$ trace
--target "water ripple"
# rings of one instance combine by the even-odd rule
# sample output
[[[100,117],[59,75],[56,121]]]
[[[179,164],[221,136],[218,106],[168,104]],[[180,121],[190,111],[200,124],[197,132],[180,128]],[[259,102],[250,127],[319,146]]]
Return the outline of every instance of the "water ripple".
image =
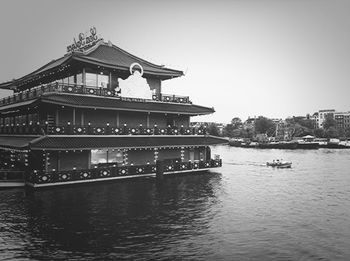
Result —
[[[348,248],[350,241],[350,176],[348,170],[350,159],[350,152],[346,150],[293,151],[245,149],[222,146],[213,148],[213,153],[220,153],[223,158],[223,167],[209,173],[166,177],[161,184],[152,179],[142,179],[103,184],[95,184],[62,188],[56,188],[34,192],[22,190],[0,190],[0,260],[7,260],[209,260],[350,260],[350,252]],[[276,169],[267,167],[266,162],[276,158],[282,158],[293,162],[292,169]]]

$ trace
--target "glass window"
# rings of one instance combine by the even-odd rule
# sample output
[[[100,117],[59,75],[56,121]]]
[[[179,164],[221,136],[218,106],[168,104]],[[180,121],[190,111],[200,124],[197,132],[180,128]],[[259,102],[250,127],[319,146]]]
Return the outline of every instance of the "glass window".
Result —
[[[77,74],[76,77],[76,82],[78,85],[82,85],[83,83],[83,78],[81,73],[79,74]]]
[[[100,75],[102,74],[98,75],[98,85],[97,85],[98,87],[107,88],[107,87],[109,83],[109,76],[105,75]]]
[[[97,86],[97,75],[95,74],[90,73],[86,73],[86,85],[89,86],[93,86],[93,87]]]
[[[64,78],[63,80],[63,84],[68,84],[68,78]]]
[[[75,84],[74,76],[70,76],[68,79],[68,83],[71,84]]]
[[[105,149],[97,149],[95,150],[91,150],[91,164],[107,163],[107,150]]]
[[[111,163],[121,163],[125,162],[123,160],[123,152],[118,150],[109,150],[108,153],[108,162]]]

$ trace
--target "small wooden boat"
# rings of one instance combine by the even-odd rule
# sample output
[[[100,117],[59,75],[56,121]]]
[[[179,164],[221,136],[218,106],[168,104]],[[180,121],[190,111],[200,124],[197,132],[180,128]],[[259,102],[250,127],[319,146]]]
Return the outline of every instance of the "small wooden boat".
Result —
[[[276,162],[275,160],[271,162],[267,162],[266,165],[269,166],[279,168],[291,168],[292,162],[281,161],[277,160]]]

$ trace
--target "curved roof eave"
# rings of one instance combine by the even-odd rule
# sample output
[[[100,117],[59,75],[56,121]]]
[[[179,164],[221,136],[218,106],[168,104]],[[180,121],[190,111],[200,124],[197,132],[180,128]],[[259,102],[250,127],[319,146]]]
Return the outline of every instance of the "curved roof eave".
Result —
[[[59,94],[50,93],[43,95],[40,99],[41,102],[49,104],[53,104],[79,108],[93,108],[107,110],[113,110],[132,111],[143,112],[160,113],[179,114],[193,116],[206,115],[211,114],[215,112],[214,108],[210,108],[198,105],[190,104],[156,102],[148,101],[150,102],[123,101],[115,98],[101,97],[96,97],[85,95],[84,96],[71,94]]]
[[[24,81],[29,80],[34,77],[40,73],[44,73],[63,65],[64,64],[70,61],[68,60],[73,57],[71,56],[73,55],[67,55],[52,61],[43,66],[36,70],[20,78],[12,80],[2,84],[0,84],[0,90],[1,88],[6,89],[12,89],[11,87],[15,88],[17,83],[23,82]]]
[[[72,59],[82,62],[84,62],[96,65],[107,67],[114,69],[129,71],[129,67],[121,66],[115,65],[117,64],[112,64],[101,61],[101,60],[89,57],[81,56],[73,56]],[[163,68],[162,71],[157,71],[144,70],[144,75],[158,76],[162,77],[164,80],[182,76],[184,75],[182,71],[172,70],[174,69]],[[164,70],[168,70],[168,72],[164,72]]]
[[[181,71],[167,68],[154,64],[136,56],[131,54],[120,48],[114,45],[110,46],[107,43],[101,42],[96,46],[85,53],[77,52],[73,52],[65,55],[57,59],[55,59],[34,71],[20,78],[0,84],[0,89],[14,89],[18,83],[31,79],[39,74],[44,73],[70,62],[69,60],[72,59],[85,62],[92,63],[99,65],[128,71],[130,67],[121,66],[116,65],[118,64],[113,64],[91,57],[92,54],[101,47],[101,48],[106,47],[112,48],[135,60],[148,65],[151,69],[145,69],[145,75],[155,76],[159,76],[164,80],[182,76],[185,74]]]
[[[48,135],[43,138],[34,140],[30,144],[32,150],[40,150],[44,149],[51,150],[77,150],[82,149],[82,150],[98,148],[141,148],[164,147],[204,146],[229,143],[227,140],[222,138],[208,135],[192,135],[176,136],[172,135],[156,136],[142,135],[138,136],[122,135],[118,136],[114,135],[102,136],[94,135],[96,136],[84,135],[73,136],[63,135],[60,136],[56,135]]]

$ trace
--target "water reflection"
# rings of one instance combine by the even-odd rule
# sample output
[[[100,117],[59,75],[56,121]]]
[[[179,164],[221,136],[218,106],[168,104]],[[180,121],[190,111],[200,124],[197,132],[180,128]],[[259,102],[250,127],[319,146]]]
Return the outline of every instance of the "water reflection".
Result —
[[[191,175],[166,176],[160,184],[154,178],[127,180],[116,182],[57,188],[36,191],[14,190],[0,190],[0,260],[40,260],[44,259],[59,260],[197,260],[350,260],[350,252],[348,248],[350,240],[350,177],[348,169],[350,165],[350,150],[289,151],[245,149],[220,146],[212,149],[216,153],[223,155],[223,167],[214,172]],[[265,163],[275,158],[282,158],[293,162],[292,169],[275,169],[267,167]]]
[[[176,250],[169,251],[175,244],[173,234],[177,234],[177,240],[181,240],[201,234],[206,233],[210,216],[216,214],[211,212],[211,204],[217,204],[216,192],[220,190],[221,174],[205,173],[193,176],[189,175],[165,178],[160,185],[153,179],[139,179],[106,184],[98,184],[41,190],[33,192],[29,191],[20,195],[9,192],[0,192],[2,197],[8,193],[9,199],[1,202],[10,213],[2,213],[0,218],[9,217],[4,221],[11,227],[4,239],[8,251],[30,258],[38,258],[44,253],[50,253],[54,257],[59,258],[70,253],[70,258],[78,257],[95,257],[98,253],[100,258],[122,258],[131,259],[141,252],[147,255],[159,254],[164,251],[168,252],[169,257],[177,255]],[[10,241],[16,242],[21,241],[20,248],[14,248]],[[16,226],[19,230],[15,234],[12,228]],[[168,249],[163,247],[169,242]]]

